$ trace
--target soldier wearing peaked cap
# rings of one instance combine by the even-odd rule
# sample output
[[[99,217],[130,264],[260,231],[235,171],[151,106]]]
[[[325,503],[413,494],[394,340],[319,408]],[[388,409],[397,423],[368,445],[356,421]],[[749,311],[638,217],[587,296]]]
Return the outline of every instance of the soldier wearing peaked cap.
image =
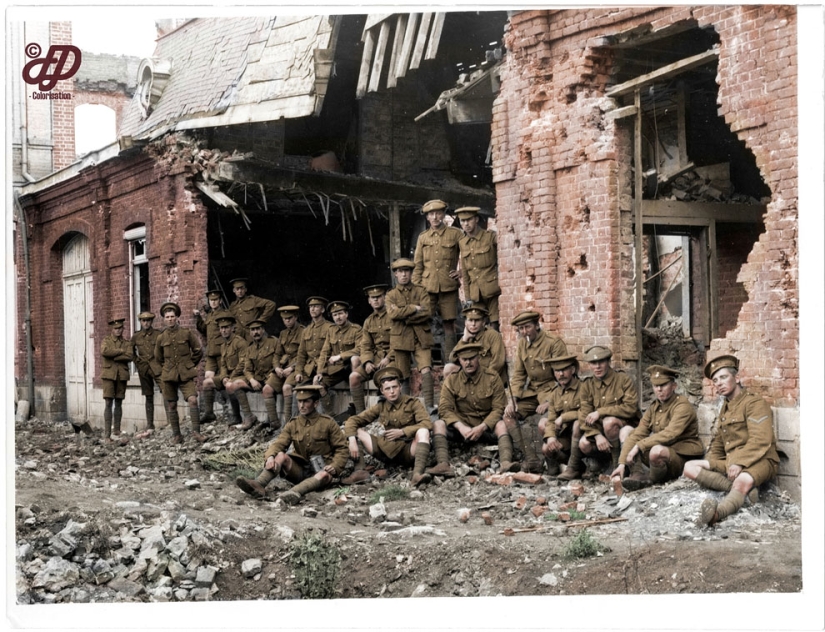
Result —
[[[559,475],[560,465],[569,459],[573,443],[578,440],[578,413],[581,406],[582,382],[578,376],[579,364],[575,354],[568,354],[550,358],[549,362],[558,386],[547,394],[548,411],[538,422],[538,429],[542,439],[542,448],[548,476]],[[574,477],[569,476],[568,468],[558,477],[567,480]]]
[[[678,372],[666,366],[654,365],[647,368],[653,387],[655,400],[644,413],[638,427],[625,426],[620,432],[622,447],[618,465],[611,474],[612,478],[621,480],[625,491],[633,491],[655,483],[661,483],[680,477],[687,460],[701,457],[704,451],[698,432],[698,422],[695,409],[684,396],[676,394]],[[630,476],[624,476],[629,468]]]
[[[119,318],[108,321],[112,332],[103,341],[101,349],[102,362],[101,375],[103,386],[104,410],[104,439],[110,443],[112,431],[116,437],[121,433],[122,402],[125,397],[126,385],[129,378],[129,363],[133,358],[132,343],[123,337],[125,319]]]
[[[312,381],[319,369],[318,360],[328,333],[334,325],[324,317],[325,310],[329,302],[326,298],[319,296],[311,296],[306,301],[311,319],[310,324],[306,326],[301,335],[297,356],[295,372],[288,377],[284,392],[287,397],[287,387],[292,389],[298,384]]]
[[[426,217],[429,227],[419,235],[414,256],[413,284],[423,287],[429,293],[431,315],[438,311],[442,318],[444,333],[444,342],[443,357],[448,358],[456,341],[455,326],[458,310],[458,291],[460,275],[458,271],[459,241],[462,236],[462,231],[456,227],[449,226],[444,222],[447,204],[440,200],[431,200],[422,206],[422,212]]]
[[[282,354],[282,349],[277,338],[269,337],[264,329],[265,321],[256,319],[248,323],[248,331],[252,340],[241,355],[242,368],[238,377],[234,378],[227,387],[227,392],[237,398],[243,419],[240,430],[248,430],[257,424],[258,420],[251,410],[246,391],[261,392],[267,413],[268,423],[273,429],[278,429],[281,424],[277,411],[274,391],[267,382],[278,360]]]
[[[502,335],[496,330],[485,325],[489,312],[482,304],[472,303],[462,310],[465,322],[465,328],[459,344],[464,344],[476,342],[481,344],[482,348],[479,355],[482,368],[492,370],[498,373],[503,383],[507,383],[505,348]],[[451,355],[449,363],[444,366],[443,379],[460,369],[455,353]]]
[[[359,343],[358,354],[361,360],[361,365],[350,374],[350,387],[356,414],[360,414],[366,407],[363,382],[371,378],[376,371],[391,365],[392,357],[390,350],[390,334],[392,323],[386,308],[385,300],[388,288],[387,284],[377,284],[363,288],[373,312],[364,322]]]
[[[196,318],[196,327],[206,341],[205,354],[206,358],[204,370],[204,379],[211,383],[219,368],[222,343],[222,339],[217,321],[217,315],[222,309],[221,291],[213,289],[206,292],[209,309],[205,314],[199,309],[192,310]],[[201,420],[201,424],[215,421],[214,406],[215,388],[203,388],[204,408]]]
[[[248,278],[237,278],[230,281],[236,298],[228,307],[236,319],[236,333],[245,337],[249,343],[253,342],[247,328],[252,320],[262,320],[265,325],[274,314],[276,309],[276,302],[248,294]]]
[[[758,500],[758,487],[776,476],[779,463],[773,426],[773,415],[770,407],[764,399],[743,387],[738,374],[739,361],[734,355],[724,355],[707,362],[704,371],[705,377],[711,380],[717,393],[723,397],[723,404],[716,421],[716,431],[703,460],[687,461],[683,474],[708,489],[728,492],[722,503],[713,498],[706,498],[701,504],[698,522],[710,526],[739,510],[747,497],[752,503]]]
[[[479,207],[461,207],[455,212],[464,234],[459,240],[462,280],[466,299],[481,303],[488,309],[490,322],[494,328],[498,329],[499,314],[498,307],[498,298],[501,292],[498,280],[497,255],[497,237],[495,232],[479,227]]]
[[[428,410],[432,410],[434,403],[431,348],[434,342],[430,324],[432,312],[429,297],[425,289],[412,282],[414,263],[408,259],[402,258],[393,262],[391,266],[397,281],[396,287],[389,291],[386,298],[386,306],[391,320],[390,347],[394,361],[394,365],[400,369],[405,380],[409,380],[411,368],[411,359],[414,358],[422,377],[422,394],[425,406]]]
[[[314,382],[323,386],[322,405],[325,413],[332,412],[332,397],[329,389],[343,380],[348,380],[353,370],[357,369],[361,363],[358,353],[358,347],[361,337],[361,326],[350,322],[349,317],[350,305],[344,301],[333,301],[329,306],[328,310],[334,321],[334,326],[329,328],[319,356],[318,367]]]
[[[155,384],[162,393],[161,373],[162,369],[160,363],[155,357],[154,353],[156,341],[161,332],[153,327],[155,316],[152,312],[144,311],[138,315],[141,329],[133,334],[131,341],[134,361],[137,369],[141,387],[141,392],[145,400],[145,412],[148,430],[154,430],[154,400]]]
[[[241,490],[257,499],[266,498],[266,485],[279,474],[295,485],[290,490],[281,494],[280,499],[287,504],[297,504],[304,495],[329,485],[335,476],[339,476],[347,461],[347,444],[342,431],[332,417],[320,414],[317,410],[321,387],[316,385],[302,385],[295,388],[299,411],[299,415],[289,420],[273,443],[266,449],[263,469],[255,479],[237,478],[236,483]]]
[[[241,423],[240,414],[240,405],[236,396],[230,393],[228,388],[234,379],[241,377],[243,367],[242,356],[248,345],[244,338],[235,334],[235,318],[227,309],[215,314],[215,321],[219,328],[219,337],[218,346],[220,353],[217,372],[212,377],[205,377],[202,386],[205,401],[214,401],[214,391],[225,391],[232,411],[229,421],[230,425]]]
[[[278,338],[282,352],[272,373],[267,381],[267,385],[271,387],[274,393],[283,395],[283,407],[280,413],[281,423],[285,423],[292,415],[293,400],[292,387],[288,382],[290,376],[294,374],[301,340],[301,336],[304,330],[304,326],[298,322],[299,307],[295,305],[286,305],[278,308],[284,327],[279,334]]]
[[[430,451],[430,430],[433,424],[420,400],[401,393],[402,373],[395,367],[389,366],[375,372],[374,381],[382,396],[377,404],[350,418],[344,423],[344,434],[347,438],[350,455],[356,464],[352,475],[341,482],[348,485],[367,480],[371,478],[365,469],[364,451],[387,463],[398,462],[406,466],[413,465],[411,480],[413,487],[428,483],[430,478],[424,471]],[[380,436],[366,432],[364,427],[378,420],[386,431]]]

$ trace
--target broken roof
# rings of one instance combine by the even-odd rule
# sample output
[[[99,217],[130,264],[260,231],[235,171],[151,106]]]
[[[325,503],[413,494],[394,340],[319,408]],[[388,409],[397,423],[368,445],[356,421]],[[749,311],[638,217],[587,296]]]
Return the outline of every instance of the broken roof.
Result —
[[[158,67],[169,63],[170,75],[162,93],[154,99],[148,113],[141,104],[141,88],[129,104],[119,135],[139,139],[154,138],[170,130],[255,122],[307,116],[320,111],[327,77],[329,52],[332,41],[334,18],[327,16],[274,17],[204,18],[191,20],[159,40],[153,59]]]

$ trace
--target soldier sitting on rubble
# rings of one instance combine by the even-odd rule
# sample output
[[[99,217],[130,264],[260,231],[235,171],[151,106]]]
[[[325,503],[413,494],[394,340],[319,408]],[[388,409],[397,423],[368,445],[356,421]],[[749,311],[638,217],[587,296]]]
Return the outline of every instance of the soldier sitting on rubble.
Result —
[[[684,476],[710,489],[729,493],[721,503],[714,498],[705,498],[701,505],[698,523],[710,526],[739,510],[743,506],[746,496],[752,503],[758,501],[758,487],[777,475],[779,460],[773,428],[771,408],[763,398],[746,390],[741,384],[738,376],[739,360],[733,355],[723,355],[708,362],[704,369],[704,375],[713,382],[716,392],[725,399],[716,421],[716,432],[703,460],[688,461],[684,468]]]
[[[385,462],[399,461],[405,465],[413,465],[411,480],[413,486],[427,484],[432,477],[424,472],[430,452],[430,431],[432,423],[421,401],[401,392],[402,372],[395,367],[389,366],[375,372],[374,381],[382,395],[378,403],[359,414],[351,417],[344,423],[344,434],[347,438],[350,455],[356,463],[353,473],[342,481],[346,485],[369,480],[370,476],[365,467],[363,451]],[[363,427],[378,420],[384,428],[383,435],[369,434]]]
[[[220,354],[217,373],[211,378],[204,377],[202,388],[205,396],[209,390],[226,391],[231,410],[228,425],[241,424],[240,411],[240,405],[235,394],[228,394],[228,389],[234,380],[243,377],[243,355],[248,345],[244,337],[235,334],[235,318],[227,309],[216,314],[216,319],[219,329],[220,339],[219,344]]]
[[[304,385],[295,389],[300,414],[286,423],[277,439],[269,446],[264,455],[264,467],[255,479],[237,477],[236,484],[241,490],[257,499],[264,499],[266,495],[265,487],[279,474],[294,484],[291,489],[280,494],[279,498],[287,504],[296,505],[305,494],[329,486],[335,476],[339,475],[347,461],[347,444],[343,433],[332,417],[320,414],[316,409],[321,396],[321,387],[316,385]],[[287,454],[291,445],[294,450]]]
[[[564,481],[579,477],[581,455],[578,445],[578,415],[581,404],[582,381],[578,376],[579,364],[575,354],[552,357],[548,360],[559,386],[546,395],[548,406],[547,414],[538,421],[538,429],[543,438],[542,451],[545,458],[546,470],[549,477],[559,475],[561,463],[570,461],[565,473]]]
[[[625,426],[620,432],[622,447],[618,465],[610,475],[615,480],[620,480],[624,491],[634,491],[655,483],[662,483],[680,477],[686,460],[701,457],[704,451],[698,432],[697,413],[686,397],[676,394],[678,372],[662,365],[654,365],[647,368],[656,399],[644,413],[638,427]],[[624,476],[629,468],[630,476]]]
[[[481,441],[485,443],[498,443],[501,471],[517,471],[520,465],[513,460],[513,444],[509,431],[509,424],[502,418],[506,402],[504,387],[497,373],[491,370],[481,368],[480,359],[481,343],[458,343],[454,352],[461,364],[461,370],[450,375],[442,385],[438,412],[440,418],[434,422],[433,441],[437,464],[427,470],[429,474],[448,477],[455,475],[449,462],[448,439],[457,442],[473,443]]]

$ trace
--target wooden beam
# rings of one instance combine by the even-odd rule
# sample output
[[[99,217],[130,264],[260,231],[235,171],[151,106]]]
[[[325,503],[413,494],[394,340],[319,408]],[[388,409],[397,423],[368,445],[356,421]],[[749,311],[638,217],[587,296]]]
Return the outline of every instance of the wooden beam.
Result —
[[[681,277],[682,287],[682,332],[685,337],[690,337],[691,333],[691,294],[690,290],[691,266],[690,245],[691,241],[689,236],[682,236],[681,243],[682,253],[681,257],[682,261]]]
[[[637,87],[634,94],[634,105],[636,112],[634,130],[634,196],[633,200],[635,236],[635,277],[636,281],[635,310],[636,358],[636,380],[638,385],[642,385],[642,350],[643,346],[642,327],[643,294],[644,290],[643,277],[643,216],[642,209],[643,187],[643,169],[642,160],[643,142],[642,133],[643,117],[640,91]],[[638,388],[639,403],[641,406],[642,389]]]
[[[718,49],[715,48],[708,51],[684,59],[673,63],[654,71],[613,87],[607,90],[606,95],[610,97],[616,97],[628,94],[639,88],[648,84],[667,79],[692,69],[712,62],[717,59],[719,54]]]
[[[367,16],[364,28],[364,34],[375,26],[388,18],[392,16],[392,14],[371,14]],[[363,34],[362,36],[362,42],[364,39]]]
[[[429,29],[431,21],[432,21],[433,13],[423,13],[419,27],[415,45],[410,63],[410,69],[418,69],[423,55]]]
[[[401,241],[400,212],[398,202],[393,202],[389,211],[390,237],[390,251],[391,263],[401,257]],[[393,276],[393,286],[395,285],[394,274]]]
[[[365,33],[365,42],[362,57],[358,82],[356,92],[356,98],[360,100],[366,93],[369,79],[369,75],[375,43],[375,33],[371,30]]]
[[[388,69],[387,88],[394,88],[397,84],[397,60],[399,55],[404,32],[406,28],[407,18],[407,14],[399,14],[397,18],[390,60]]]
[[[425,54],[424,59],[428,60],[435,59],[440,41],[446,14],[444,13],[436,13],[433,21],[428,45]]]
[[[417,26],[418,22],[419,14],[415,13],[411,13],[409,17],[400,56],[399,55],[396,71],[397,77],[404,77],[408,68]]]
[[[635,105],[630,105],[625,107],[615,109],[610,111],[605,114],[605,119],[609,121],[610,120],[617,120],[636,115],[636,109]]]
[[[736,204],[697,202],[689,202],[674,200],[644,200],[641,205],[645,223],[664,223],[677,224],[686,219],[694,220],[705,219],[704,225],[709,220],[725,223],[758,223],[763,221],[763,217],[766,211],[766,206],[762,204]]]
[[[711,220],[707,230],[708,237],[709,259],[708,265],[709,315],[709,339],[711,340],[718,337],[718,306],[719,302],[718,291],[718,262],[716,228],[716,222]]]
[[[677,133],[679,156],[679,164],[684,165],[688,164],[688,160],[686,136],[686,106],[685,85],[684,81],[679,81],[677,85]]]
[[[370,92],[374,92],[378,90],[385,56],[387,43],[389,36],[390,22],[386,21],[381,22],[380,30],[376,47],[375,57],[372,65],[368,90]]]

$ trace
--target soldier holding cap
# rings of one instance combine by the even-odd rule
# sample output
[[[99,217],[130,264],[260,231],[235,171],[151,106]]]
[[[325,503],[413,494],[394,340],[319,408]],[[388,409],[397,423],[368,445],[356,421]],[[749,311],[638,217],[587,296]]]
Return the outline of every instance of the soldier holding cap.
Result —
[[[157,383],[158,389],[162,392],[161,374],[162,368],[159,361],[155,358],[154,351],[157,338],[160,334],[159,330],[153,328],[153,323],[155,316],[152,312],[146,311],[138,315],[141,329],[133,335],[131,340],[134,360],[137,369],[141,387],[141,392],[145,399],[145,411],[148,430],[154,430],[154,387]]]
[[[196,316],[196,328],[206,340],[205,353],[206,358],[204,370],[204,379],[211,382],[219,368],[222,340],[217,319],[217,315],[221,310],[222,305],[221,292],[213,289],[206,292],[209,307],[209,311],[204,314],[198,309],[194,309],[192,314]],[[203,385],[204,407],[204,414],[200,420],[202,424],[215,421],[214,406],[215,388],[205,389],[205,381]]]
[[[426,408],[432,410],[434,403],[431,349],[434,342],[430,324],[431,310],[429,296],[424,289],[412,283],[414,263],[408,259],[403,258],[395,261],[391,266],[397,281],[396,287],[389,291],[386,298],[387,309],[392,322],[390,337],[390,348],[393,355],[395,366],[400,369],[405,380],[410,379],[411,357],[413,355],[422,377],[422,394]]]
[[[101,349],[102,362],[101,375],[103,387],[104,409],[104,439],[110,443],[112,431],[116,437],[121,433],[122,402],[125,397],[126,385],[129,378],[129,362],[133,360],[132,343],[123,337],[125,318],[110,320],[111,333],[104,338]]]
[[[265,461],[263,469],[255,479],[237,478],[236,483],[241,490],[257,499],[265,499],[267,484],[279,474],[294,484],[292,489],[281,494],[280,499],[287,504],[297,504],[304,495],[328,485],[343,470],[347,460],[347,444],[341,429],[331,417],[317,413],[321,387],[316,385],[302,385],[295,389],[298,402],[299,414],[288,421],[277,438],[267,449],[264,456]]]
[[[292,386],[287,383],[290,376],[294,373],[301,339],[304,328],[298,321],[299,306],[289,305],[278,308],[284,327],[279,334],[278,340],[282,349],[282,353],[267,382],[275,394],[283,394],[283,408],[280,419],[282,423],[286,423],[292,415]]]
[[[547,394],[548,409],[546,415],[541,418],[538,423],[539,434],[543,437],[542,449],[548,476],[560,475],[560,463],[567,462],[573,453],[580,459],[580,453],[576,444],[578,439],[578,415],[581,404],[582,381],[578,377],[579,363],[574,353],[548,359],[558,386]],[[578,474],[578,462],[571,462],[559,478],[569,480],[579,477],[571,473]]]
[[[690,461],[685,464],[684,475],[709,489],[728,492],[722,503],[713,498],[706,498],[701,505],[698,523],[710,526],[739,510],[743,506],[746,495],[753,504],[758,498],[758,487],[776,476],[778,470],[779,460],[773,428],[773,415],[770,407],[764,399],[743,387],[738,376],[739,360],[733,355],[723,355],[708,362],[704,369],[705,377],[712,381],[717,393],[723,397],[723,404],[716,421],[716,430],[704,459]]]
[[[453,476],[453,470],[449,462],[448,440],[472,443],[480,441],[487,443],[498,442],[501,471],[516,471],[519,465],[513,459],[513,445],[508,426],[502,418],[506,402],[504,386],[497,373],[489,369],[482,369],[480,361],[481,344],[475,343],[460,343],[456,346],[455,353],[461,365],[461,370],[452,374],[442,383],[438,413],[440,418],[434,422],[433,441],[437,464],[426,472],[434,475]]]
[[[273,388],[269,385],[268,380],[278,360],[282,354],[282,348],[277,338],[270,338],[264,329],[265,323],[261,320],[253,320],[248,325],[248,330],[252,341],[244,351],[241,357],[242,367],[242,375],[234,379],[227,388],[228,393],[237,397],[243,418],[240,430],[248,430],[257,424],[258,420],[251,410],[247,395],[247,391],[261,392],[267,413],[269,425],[276,429],[281,425],[276,408],[275,394]]]
[[[189,329],[180,326],[179,321],[181,310],[178,304],[166,301],[161,307],[160,312],[167,326],[158,337],[155,347],[154,355],[162,364],[161,378],[163,385],[162,391],[166,402],[167,416],[172,429],[172,444],[182,443],[177,402],[178,389],[188,402],[192,426],[192,436],[196,441],[203,442],[207,438],[200,433],[200,421],[197,392],[195,381],[198,371],[198,365],[203,356],[203,350],[196,334]]]
[[[328,333],[334,325],[323,316],[329,301],[323,297],[317,296],[311,296],[306,301],[312,322],[303,329],[297,354],[295,372],[288,378],[286,384],[291,388],[305,381],[312,381],[318,369],[318,360]]]
[[[431,316],[437,310],[441,316],[444,330],[444,358],[448,358],[456,342],[455,323],[457,316],[459,277],[458,271],[459,241],[462,236],[462,230],[444,223],[447,204],[440,200],[431,200],[422,206],[422,212],[426,217],[429,227],[419,235],[414,255],[414,268],[412,276],[412,283],[424,288],[429,293]]]
[[[276,309],[276,303],[270,300],[258,297],[247,293],[248,278],[237,278],[230,281],[236,298],[228,307],[236,319],[236,334],[244,336],[250,344],[252,341],[248,331],[248,325],[254,320],[261,320],[265,325],[274,314]]]
[[[505,348],[502,336],[496,329],[485,327],[485,322],[488,315],[487,309],[481,304],[473,303],[461,310],[465,320],[465,327],[460,343],[479,343],[482,347],[479,353],[482,368],[492,370],[497,373],[505,384],[507,380]],[[443,379],[455,372],[460,370],[460,365],[456,363],[457,359],[453,353],[448,364],[444,366]]]
[[[357,354],[362,330],[361,326],[350,322],[349,317],[350,305],[344,301],[332,301],[329,306],[328,310],[334,321],[334,326],[330,328],[320,353],[318,363],[318,367],[314,382],[323,386],[322,395],[322,405],[325,413],[332,412],[332,399],[329,389],[336,384],[344,380],[348,380],[352,371],[360,366],[361,362]]]
[[[361,413],[351,417],[344,423],[344,434],[348,442],[350,456],[356,463],[353,474],[341,482],[347,485],[369,480],[370,476],[365,469],[363,450],[385,462],[400,462],[407,466],[414,465],[410,481],[414,487],[428,483],[432,478],[424,472],[430,450],[430,431],[433,425],[421,401],[401,392],[402,373],[395,367],[386,367],[375,372],[374,381],[382,396],[378,403]],[[381,436],[366,432],[363,427],[379,420],[385,431]]]
[[[542,330],[540,323],[541,316],[538,312],[527,310],[518,314],[510,323],[517,328],[519,338],[510,384],[513,397],[508,403],[505,414],[510,432],[524,456],[524,467],[526,471],[540,472],[543,466],[536,444],[538,438],[538,431],[536,414],[543,415],[548,409],[547,396],[556,386],[553,370],[549,358],[562,356],[568,353],[566,345],[562,339]]]
[[[622,480],[622,487],[627,491],[633,491],[657,483],[663,483],[681,476],[686,460],[700,458],[705,451],[699,437],[696,411],[686,397],[676,394],[678,372],[663,365],[651,365],[648,369],[656,400],[648,407],[636,428],[627,425],[619,431],[622,448],[618,465],[610,476]],[[630,476],[624,476],[629,468]]]
[[[479,227],[479,207],[463,207],[454,211],[464,233],[459,242],[462,279],[465,298],[482,304],[487,308],[492,325],[497,331],[499,322],[498,299],[501,292],[498,280],[497,255],[497,240],[496,233]]]
[[[386,293],[388,288],[387,284],[378,284],[363,288],[373,312],[363,324],[358,353],[362,364],[350,374],[350,388],[357,415],[366,409],[363,381],[370,379],[376,371],[391,365],[392,356],[390,352],[390,334],[392,323],[385,305]]]
[[[640,416],[638,405],[638,391],[631,377],[622,371],[611,368],[612,351],[607,347],[596,345],[586,350],[584,359],[593,373],[593,378],[586,381],[582,396],[579,414],[579,426],[582,436],[579,441],[579,448],[584,455],[611,454],[612,471],[618,466],[621,449],[620,432],[623,427],[636,425]]]
[[[243,368],[242,356],[248,345],[245,339],[234,332],[235,318],[227,309],[217,313],[215,319],[219,329],[220,338],[219,343],[220,354],[217,373],[212,377],[205,377],[202,384],[205,401],[214,401],[214,394],[210,399],[209,392],[226,390],[232,413],[229,421],[230,425],[241,423],[240,414],[240,405],[235,395],[228,394],[228,387],[234,379],[241,377]]]

